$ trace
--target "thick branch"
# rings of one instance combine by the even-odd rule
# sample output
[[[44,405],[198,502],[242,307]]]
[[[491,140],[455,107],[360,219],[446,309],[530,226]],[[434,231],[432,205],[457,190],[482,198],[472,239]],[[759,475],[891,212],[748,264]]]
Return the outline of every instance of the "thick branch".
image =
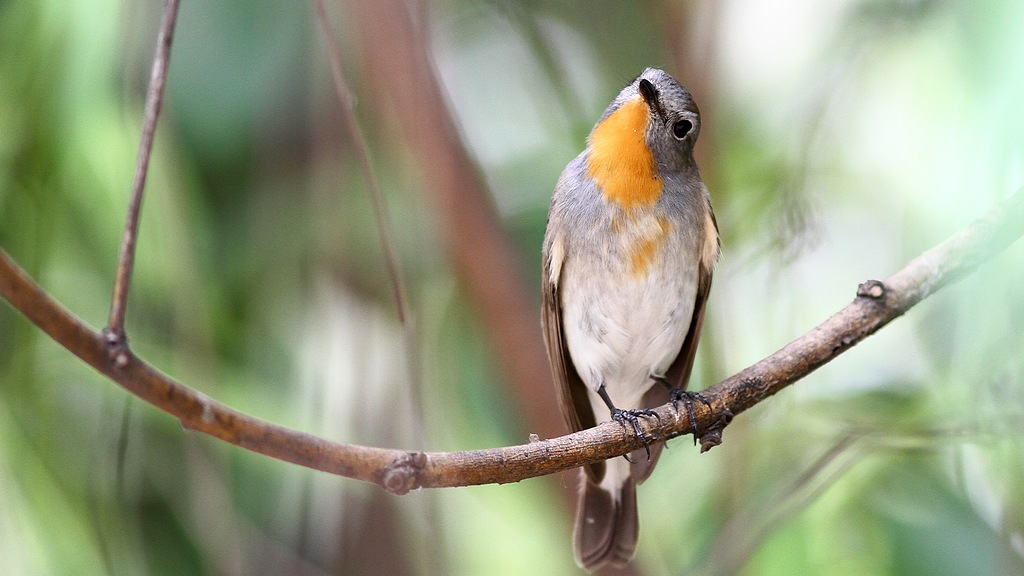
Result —
[[[0,294],[54,340],[129,391],[179,419],[182,425],[259,453],[318,470],[375,483],[397,494],[419,487],[441,487],[514,482],[621,455],[640,447],[637,438],[611,421],[582,432],[523,445],[484,450],[444,453],[416,453],[333,442],[313,435],[277,426],[231,409],[165,376],[129,352],[123,365],[109,358],[104,338],[50,298],[4,252],[0,250]],[[748,409],[839,355],[942,287],[968,273],[1016,240],[1024,231],[1024,190],[949,240],[924,254],[886,280],[862,283],[853,302],[828,320],[772,355],[704,392],[710,406],[695,405],[705,448],[715,444],[730,417]],[[668,405],[657,408],[662,420],[648,427],[648,432],[667,439],[686,433],[691,425],[685,411],[677,413]]]

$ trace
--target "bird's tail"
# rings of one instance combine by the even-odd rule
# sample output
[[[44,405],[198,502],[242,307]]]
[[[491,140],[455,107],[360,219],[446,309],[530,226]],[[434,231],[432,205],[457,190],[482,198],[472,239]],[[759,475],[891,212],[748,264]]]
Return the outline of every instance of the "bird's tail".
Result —
[[[607,486],[608,482],[595,483],[581,469],[581,485],[575,525],[575,550],[577,563],[584,569],[593,572],[605,566],[622,567],[632,558],[637,544],[638,534],[638,518],[635,481],[629,474],[616,486]]]

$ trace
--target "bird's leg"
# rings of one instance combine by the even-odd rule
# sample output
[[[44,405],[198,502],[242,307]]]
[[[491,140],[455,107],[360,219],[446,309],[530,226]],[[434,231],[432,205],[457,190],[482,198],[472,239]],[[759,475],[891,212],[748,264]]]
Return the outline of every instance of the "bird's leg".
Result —
[[[644,433],[639,423],[639,417],[644,416],[648,417],[653,416],[660,420],[660,416],[654,411],[649,409],[620,409],[615,407],[607,393],[603,383],[597,390],[599,395],[609,408],[611,414],[611,418],[625,427],[631,425],[636,435],[640,440],[646,452],[648,459],[650,459],[650,449],[649,442]],[[627,454],[625,459],[629,460]]]
[[[669,391],[669,395],[670,401],[675,409],[678,410],[678,404],[681,400],[686,409],[691,423],[691,429],[694,439],[695,446],[698,439],[697,421],[692,401],[696,400],[701,402],[710,409],[711,405],[705,397],[698,393],[686,391],[675,386],[668,382],[664,376],[655,375],[651,375],[652,379],[666,387]]]

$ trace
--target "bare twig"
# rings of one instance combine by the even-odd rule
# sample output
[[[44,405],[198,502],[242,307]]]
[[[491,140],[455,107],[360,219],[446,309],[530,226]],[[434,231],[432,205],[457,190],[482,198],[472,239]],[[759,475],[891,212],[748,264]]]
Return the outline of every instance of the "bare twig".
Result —
[[[917,451],[935,446],[938,438],[943,444],[977,442],[980,438],[992,436],[992,431],[981,425],[954,425],[950,426],[899,427],[895,430],[853,426],[839,434],[830,444],[825,451],[802,469],[783,479],[763,497],[750,501],[723,524],[708,547],[683,573],[690,575],[708,576],[717,575],[730,575],[739,573],[765,540],[778,531],[780,527],[805,509],[853,467],[863,462],[866,455],[888,451]],[[1011,416],[1003,423],[1024,430],[1024,421],[1018,416]]]
[[[110,314],[105,333],[113,355],[119,359],[126,346],[124,327],[129,288],[134,265],[134,260],[143,194],[157,122],[162,104],[169,63],[170,53],[180,0],[166,0],[146,100],[143,127],[124,230],[120,249]]]
[[[329,59],[335,91],[341,107],[349,137],[353,144],[359,164],[365,178],[377,226],[380,241],[399,321],[405,326],[408,316],[404,283],[394,243],[390,220],[377,177],[370,160],[367,143],[356,117],[354,109],[354,101],[344,76],[340,57],[334,45],[334,35],[323,0],[312,0],[324,40],[325,51]]]
[[[447,453],[412,452],[339,443],[265,422],[231,409],[169,378],[126,350],[123,366],[108,357],[104,336],[84,324],[44,292],[4,252],[0,250],[0,295],[61,345],[134,394],[178,418],[182,425],[256,452],[318,470],[375,483],[397,494],[419,487],[443,487],[512,482],[561,471],[627,453],[640,447],[638,438],[613,421],[567,436],[510,447]],[[695,404],[705,449],[713,444],[732,415],[739,414],[828,362],[944,286],[970,272],[1024,234],[1024,191],[1019,192],[951,239],[923,254],[884,282],[870,281],[860,285],[856,299],[841,311],[774,354],[703,392],[709,405]],[[646,433],[668,439],[685,434],[691,426],[688,416],[667,405],[657,408],[661,421],[647,426]]]

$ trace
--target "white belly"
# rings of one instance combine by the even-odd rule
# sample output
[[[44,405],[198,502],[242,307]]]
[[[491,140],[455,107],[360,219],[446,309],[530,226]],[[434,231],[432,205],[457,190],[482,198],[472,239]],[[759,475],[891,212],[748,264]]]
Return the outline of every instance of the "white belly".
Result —
[[[697,260],[683,257],[688,251],[678,246],[665,246],[661,255],[643,277],[631,276],[620,267],[586,261],[567,263],[563,275],[563,327],[570,355],[578,373],[588,387],[598,421],[608,417],[608,409],[595,391],[602,385],[617,408],[638,408],[643,395],[653,383],[650,375],[663,375],[678,355],[691,322],[696,291]]]

